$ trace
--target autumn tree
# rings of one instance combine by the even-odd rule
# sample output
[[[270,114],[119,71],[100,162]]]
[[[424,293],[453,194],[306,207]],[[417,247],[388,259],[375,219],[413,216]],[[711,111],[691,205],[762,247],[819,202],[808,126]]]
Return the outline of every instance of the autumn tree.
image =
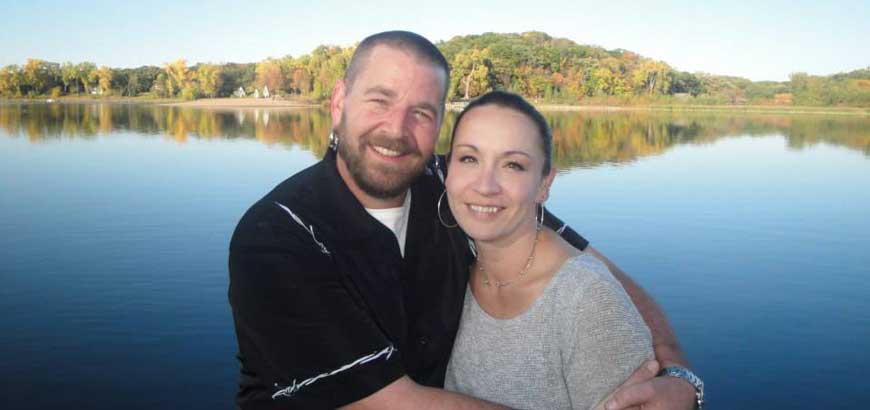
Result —
[[[99,90],[103,94],[109,94],[111,90],[111,83],[113,75],[110,67],[106,66],[102,66],[97,70],[96,69],[95,74]]]
[[[277,60],[269,58],[257,64],[256,73],[256,87],[261,88],[265,86],[271,90],[276,91],[284,88],[285,77],[282,71],[281,66]]]

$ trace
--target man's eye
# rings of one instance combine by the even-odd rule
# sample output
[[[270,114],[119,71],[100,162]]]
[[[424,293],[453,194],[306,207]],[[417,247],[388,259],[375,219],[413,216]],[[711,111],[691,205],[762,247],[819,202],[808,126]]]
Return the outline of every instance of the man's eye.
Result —
[[[427,121],[432,119],[432,117],[429,113],[425,111],[418,110],[413,113],[419,118]]]

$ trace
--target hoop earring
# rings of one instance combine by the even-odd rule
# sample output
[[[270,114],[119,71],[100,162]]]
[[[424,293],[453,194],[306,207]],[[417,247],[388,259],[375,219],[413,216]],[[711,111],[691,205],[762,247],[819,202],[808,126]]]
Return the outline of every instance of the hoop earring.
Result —
[[[334,130],[330,133],[329,138],[328,147],[333,150],[337,150],[340,140],[339,136],[336,134]]]
[[[543,226],[544,222],[544,207],[543,203],[539,203],[538,206],[540,208],[540,212],[539,215],[536,215],[536,226],[537,230],[541,230]]]
[[[446,193],[446,188],[442,193],[437,202],[436,209],[437,214],[439,220],[442,225],[443,226],[447,228],[454,228],[459,225],[455,222],[452,226],[445,223],[443,218],[441,214],[441,206],[442,200],[444,197]]]

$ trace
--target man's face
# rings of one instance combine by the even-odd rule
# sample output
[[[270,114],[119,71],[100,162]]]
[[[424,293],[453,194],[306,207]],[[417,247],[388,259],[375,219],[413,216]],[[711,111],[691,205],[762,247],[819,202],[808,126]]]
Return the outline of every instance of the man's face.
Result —
[[[352,84],[339,83],[334,90],[331,111],[335,131],[340,138],[338,153],[339,172],[350,176],[357,187],[368,196],[379,199],[396,198],[406,191],[412,180],[420,174],[433,152],[443,116],[442,97],[447,74],[432,64],[421,61],[411,54],[392,47],[380,45],[372,49]]]

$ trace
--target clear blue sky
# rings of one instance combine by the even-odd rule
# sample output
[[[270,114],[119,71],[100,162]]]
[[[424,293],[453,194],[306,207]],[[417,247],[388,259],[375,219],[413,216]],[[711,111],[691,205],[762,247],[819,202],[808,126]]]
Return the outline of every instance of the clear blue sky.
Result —
[[[680,70],[741,76],[754,80],[786,80],[791,72],[801,71],[813,74],[831,74],[870,66],[870,3],[866,1],[669,1],[641,2],[617,0],[491,1],[390,1],[376,2],[319,0],[231,1],[89,1],[0,0],[3,21],[0,31],[0,66],[24,63],[29,56],[56,62],[90,61],[114,67],[157,65],[183,57],[191,64],[198,62],[256,62],[265,58],[306,54],[320,44],[350,45],[375,32],[396,28],[415,31],[434,41],[447,40],[456,35],[503,32],[541,31],[579,43],[626,49],[665,62]]]

